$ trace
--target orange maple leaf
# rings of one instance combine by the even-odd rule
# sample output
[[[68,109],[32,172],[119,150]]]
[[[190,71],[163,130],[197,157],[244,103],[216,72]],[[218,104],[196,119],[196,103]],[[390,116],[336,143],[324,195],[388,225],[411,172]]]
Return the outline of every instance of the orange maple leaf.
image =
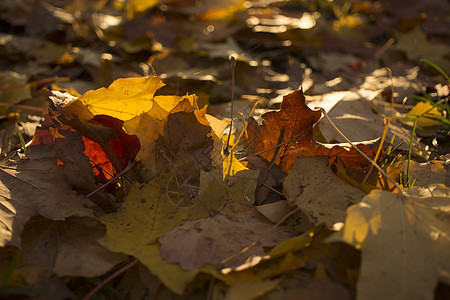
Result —
[[[336,162],[346,167],[360,169],[370,165],[355,149],[348,150],[340,146],[335,146],[330,149],[316,142],[313,137],[312,132],[314,125],[321,119],[321,112],[312,110],[305,104],[305,98],[302,90],[298,90],[287,95],[283,96],[283,100],[279,111],[273,111],[265,113],[261,117],[263,121],[260,126],[252,116],[248,122],[246,146],[266,159],[279,165],[285,172],[289,172],[293,166],[297,157],[302,156],[309,156],[320,155],[329,157],[330,165]],[[375,155],[376,147],[371,149],[364,145],[358,145],[356,146],[372,159]]]

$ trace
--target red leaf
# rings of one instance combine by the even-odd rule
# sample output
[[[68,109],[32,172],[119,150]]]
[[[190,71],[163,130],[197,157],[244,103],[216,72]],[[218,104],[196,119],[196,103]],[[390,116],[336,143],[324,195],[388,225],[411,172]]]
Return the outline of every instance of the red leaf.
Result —
[[[108,140],[107,145],[115,157],[115,158],[108,157],[111,160],[116,158],[120,170],[116,170],[116,172],[119,172],[126,168],[129,162],[134,160],[136,156],[140,149],[140,141],[136,135],[130,135],[125,132],[122,127],[124,122],[111,116],[103,115],[97,115],[93,118],[87,122],[98,125],[102,124],[114,129],[115,133],[115,137]],[[100,154],[93,151],[92,155],[96,154],[96,158],[100,164],[104,163],[104,157],[100,159]],[[87,152],[88,147],[85,141],[86,148]],[[91,158],[90,154],[86,153],[90,156]]]

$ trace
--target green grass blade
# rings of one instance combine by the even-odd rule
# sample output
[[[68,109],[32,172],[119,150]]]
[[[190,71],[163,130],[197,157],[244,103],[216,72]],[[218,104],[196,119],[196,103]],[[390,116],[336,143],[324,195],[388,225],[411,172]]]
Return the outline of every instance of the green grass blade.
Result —
[[[406,176],[406,180],[405,182],[407,187],[409,187],[410,181],[409,173],[410,167],[411,155],[412,151],[413,139],[415,132],[417,122],[417,118],[414,122],[414,123],[411,135],[409,149],[408,158],[407,171]]]
[[[18,134],[21,144],[23,152],[24,154],[26,150],[26,146],[25,141],[21,132],[20,131],[19,129]]]
[[[443,76],[444,76],[444,78],[448,81],[450,81],[450,78],[442,69],[432,62],[426,59],[421,59],[422,62],[424,62],[433,68]]]

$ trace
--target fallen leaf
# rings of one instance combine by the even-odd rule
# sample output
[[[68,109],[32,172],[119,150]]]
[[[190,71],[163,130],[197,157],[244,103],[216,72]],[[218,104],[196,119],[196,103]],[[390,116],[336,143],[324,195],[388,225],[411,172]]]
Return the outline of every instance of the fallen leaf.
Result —
[[[104,215],[98,218],[107,228],[107,233],[101,240],[102,244],[112,250],[132,254],[139,253],[143,245],[153,242],[163,234],[170,231],[184,220],[203,218],[207,216],[207,212],[203,209],[196,199],[191,199],[190,203],[185,202],[181,203],[182,197],[180,196],[183,191],[176,195],[174,190],[169,190],[170,176],[161,176],[147,183],[140,184],[135,182],[130,188],[129,194],[117,212]],[[210,209],[214,208],[213,203],[207,203],[212,205]]]
[[[48,96],[54,105],[61,114],[69,118],[73,117],[73,115],[77,116],[81,120],[86,121],[92,119],[95,115],[80,101],[78,96],[75,96],[66,91],[52,91],[47,91]]]
[[[345,218],[345,209],[349,206],[358,202],[364,197],[365,193],[344,181],[335,175],[328,166],[326,157],[301,157],[296,160],[293,168],[285,179],[283,185],[283,192],[288,202],[301,208],[316,223],[325,222],[329,228],[338,222],[343,222]]]
[[[167,176],[161,176],[147,183],[140,184],[135,183],[130,187],[130,191],[126,199],[122,204],[117,212],[104,215],[98,218],[107,228],[106,235],[99,240],[100,244],[112,251],[135,256],[170,289],[177,293],[182,294],[185,286],[192,280],[199,271],[184,271],[178,265],[166,263],[160,256],[159,245],[155,242],[158,237],[174,228],[185,220],[205,218],[208,214],[191,193],[183,199],[186,187],[174,186],[170,184],[173,179]],[[222,190],[210,188],[204,191],[202,199],[210,210],[217,210],[226,198],[227,194],[223,186]]]
[[[25,83],[27,79],[26,76],[10,71],[2,71],[0,74],[0,88],[2,91],[0,95],[0,103],[4,103],[15,104],[25,99],[31,99],[31,93],[30,86],[26,85]]]
[[[24,225],[31,217],[39,215],[52,220],[63,220],[68,217],[73,216],[93,216],[93,212],[89,207],[95,205],[87,198],[75,193],[65,180],[63,171],[63,167],[56,165],[56,158],[44,158],[39,159],[12,161],[7,164],[0,167],[0,202],[3,208],[0,219],[2,224],[1,228],[0,245],[3,246],[8,244],[20,247],[20,236],[23,230]]]
[[[275,224],[280,221],[283,217],[293,210],[293,207],[285,200],[282,200],[270,203],[256,206],[255,208],[263,215],[268,219]]]
[[[234,200],[230,200],[220,209],[219,213],[208,218],[186,222],[159,238],[162,256],[166,261],[179,263],[181,267],[187,270],[197,269],[206,264],[212,264],[219,267],[235,267],[243,264],[249,259],[255,256],[265,256],[264,246],[273,246],[293,235],[289,232],[281,228],[271,229],[273,224],[260,215],[251,204]],[[259,241],[256,245],[245,250],[253,241]]]
[[[437,160],[432,160],[425,163],[418,163],[411,160],[409,163],[410,164],[409,171],[409,176],[414,182],[414,186],[419,187],[425,188],[431,185],[436,184],[443,184],[448,187],[450,182],[449,163],[450,162],[446,162]],[[407,164],[406,160],[403,164],[403,168],[404,174],[406,174]]]
[[[140,148],[140,143],[138,138],[134,135],[130,135],[124,132],[123,127],[123,121],[106,115],[96,115],[91,120],[83,121],[76,116],[72,118],[67,118],[63,115],[55,117],[61,122],[69,126],[83,136],[86,149],[84,153],[89,157],[91,162],[96,169],[99,181],[104,183],[126,168],[129,163],[134,160]]]
[[[408,112],[408,116],[417,117],[417,126],[421,128],[436,126],[440,126],[444,123],[436,119],[443,117],[439,111],[438,108],[427,102],[419,102]]]
[[[257,281],[237,282],[231,285],[227,291],[225,296],[225,300],[231,300],[236,299],[247,300],[256,299],[262,296],[277,286],[281,280],[280,278],[271,280],[269,279],[262,279]]]
[[[246,140],[246,144],[250,149],[256,153],[263,151],[260,155],[269,161],[278,164],[285,172],[289,172],[294,164],[296,158],[300,156],[308,156],[327,155],[330,159],[330,165],[337,162],[347,167],[358,168],[364,166],[371,165],[361,155],[352,148],[348,151],[343,147],[335,145],[330,149],[315,142],[312,133],[314,125],[319,121],[321,114],[320,110],[314,111],[308,108],[305,103],[305,98],[302,91],[298,90],[287,95],[283,96],[283,100],[279,111],[273,111],[265,113],[260,117],[264,120],[261,126],[252,118],[248,119],[248,136]],[[361,144],[356,146],[370,157],[374,158],[375,148],[370,149],[366,146]],[[275,149],[268,150],[280,144],[284,144]]]
[[[141,144],[141,148],[138,154],[138,156],[142,162],[143,168],[142,174],[146,180],[150,180],[159,174],[155,168],[157,158],[155,150],[156,142],[159,136],[163,134],[164,128],[167,121],[167,117],[171,113],[160,107],[158,103],[154,103],[151,109],[147,112],[139,116],[125,122],[124,125],[125,130],[130,134],[134,134],[138,137]]]
[[[345,136],[353,142],[362,142],[379,138],[382,136],[384,129],[384,118],[372,111],[370,99],[361,99],[361,94],[352,92],[348,92],[345,96],[328,111],[328,115]],[[318,127],[314,130],[319,130],[324,138],[326,143],[347,142],[343,137],[339,135],[331,125],[328,120],[324,118],[318,123]],[[391,130],[389,131],[385,140],[390,140],[392,136]]]
[[[154,104],[149,111],[124,123],[125,130],[129,133],[136,134],[142,143],[142,148],[138,155],[142,162],[143,167],[141,173],[146,180],[150,180],[168,168],[175,172],[169,162],[163,156],[161,151],[164,151],[169,158],[173,160],[173,155],[181,157],[173,162],[186,178],[191,176],[198,179],[198,171],[202,168],[209,171],[211,163],[216,161],[215,157],[221,158],[217,144],[219,140],[218,135],[222,134],[224,123],[206,115],[206,109],[198,110],[195,95],[187,95],[183,97],[171,96],[158,96],[154,98]],[[192,165],[202,166],[198,168],[191,168]],[[190,174],[194,169],[196,174]],[[214,125],[213,129],[210,124]]]
[[[91,164],[89,156],[86,155],[85,152],[89,153],[92,160],[98,162],[99,160],[93,155],[95,151],[91,150],[86,151],[85,146],[94,145],[83,139],[83,138],[79,133],[68,130],[58,130],[57,134],[54,130],[55,138],[55,151],[58,158],[64,165],[64,173],[67,183],[78,191],[84,192],[86,194],[90,193],[98,188],[94,175],[94,170]],[[95,195],[91,196],[91,200],[104,210],[108,212],[114,211],[116,208],[112,199],[109,199],[107,195],[102,191],[98,191]],[[109,161],[105,155],[103,155],[103,159],[107,162]]]
[[[247,199],[252,203],[254,203],[255,191],[257,184],[257,179],[259,175],[259,170],[253,170],[243,169],[231,176],[227,174],[223,174],[223,171],[227,172],[225,166],[227,163],[225,159],[223,170],[217,169],[210,172],[200,172],[200,180],[201,184],[199,189],[199,193],[202,197],[209,193],[214,193],[214,189],[217,194],[222,193],[226,199],[232,198],[235,199]],[[241,164],[234,159],[232,164]],[[218,195],[210,194],[209,197],[217,197]]]
[[[450,51],[446,45],[438,43],[430,43],[427,38],[426,34],[422,31],[421,26],[417,26],[412,30],[406,33],[396,32],[395,34],[398,40],[395,46],[396,49],[404,51],[410,60],[417,60],[422,58],[430,60],[444,70],[448,70],[450,67],[450,63],[447,57]]]
[[[306,299],[315,300],[331,299],[336,300],[348,300],[352,299],[350,291],[342,285],[336,283],[329,280],[314,279],[303,287],[291,288],[286,290],[286,300]]]
[[[203,271],[209,271],[205,269],[187,270],[182,269],[178,264],[168,263],[161,257],[160,247],[159,243],[153,243],[144,245],[140,254],[136,254],[136,257],[149,269],[151,273],[156,275],[163,284],[172,291],[180,295],[182,295],[185,291],[186,286],[193,281],[196,276]]]
[[[91,90],[82,95],[79,99],[93,115],[107,115],[121,120],[126,121],[151,109],[153,104],[152,100],[155,92],[164,85],[155,74],[147,77],[122,78],[116,80],[107,88],[101,88],[97,90]]]
[[[191,178],[191,183],[197,185],[199,180],[200,170],[207,171],[211,169],[211,159],[215,152],[211,126],[200,123],[197,118],[194,112],[188,112],[180,111],[169,115],[165,125],[163,135],[159,137],[156,143],[156,165],[151,167],[156,168],[156,174],[168,172],[175,174],[181,173],[184,178]],[[164,155],[175,165],[176,169],[167,160]],[[220,156],[219,152],[214,154]]]
[[[330,239],[339,240],[354,246],[362,251],[362,263],[357,288],[357,299],[433,299],[434,290],[439,280],[449,281],[446,276],[450,271],[450,254],[448,250],[450,246],[449,232],[450,224],[450,190],[442,185],[431,185],[427,189],[415,188],[404,190],[404,195],[394,194],[388,191],[374,190],[359,203],[353,205],[347,209],[347,216],[343,230]]]
[[[59,276],[74,276],[93,277],[102,275],[110,270],[117,264],[127,259],[127,257],[123,255],[111,252],[100,246],[97,241],[105,232],[105,228],[93,218],[85,217],[70,217],[65,220],[54,221],[40,216],[31,218],[26,224],[22,236],[22,254],[27,268],[37,268],[42,270],[42,272],[48,276],[54,272]]]
[[[301,90],[283,96],[283,100],[280,110],[268,112],[262,115],[263,124],[258,126],[255,120],[251,117],[248,121],[248,137],[245,143],[256,153],[268,149],[283,143],[287,143],[279,148],[267,151],[260,155],[269,161],[272,161],[277,153],[282,154],[273,161],[281,166],[284,171],[288,172],[293,165],[296,157],[302,155],[314,155],[320,146],[314,142],[311,132],[314,124],[321,118],[321,111],[313,111],[306,106],[304,96]],[[297,151],[293,155],[292,151]]]
[[[96,115],[89,123],[101,126],[106,126],[113,129],[114,134],[113,137],[105,141],[101,140],[102,143],[98,143],[98,140],[92,140],[99,144],[116,169],[116,174],[124,170],[130,162],[133,162],[140,148],[140,140],[134,135],[130,135],[124,132],[122,127],[124,122],[109,116]],[[93,160],[94,164],[97,161]],[[116,161],[116,164],[113,162]],[[117,163],[118,169],[116,166]]]
[[[274,191],[281,191],[281,181],[285,178],[287,174],[277,165],[273,165],[265,159],[260,156],[251,154],[247,156],[246,163],[247,167],[253,170],[259,170],[260,172],[257,183],[257,186],[255,194],[255,201],[257,205],[258,203],[257,209],[261,208],[264,203],[278,202],[282,199],[284,199],[280,194]]]

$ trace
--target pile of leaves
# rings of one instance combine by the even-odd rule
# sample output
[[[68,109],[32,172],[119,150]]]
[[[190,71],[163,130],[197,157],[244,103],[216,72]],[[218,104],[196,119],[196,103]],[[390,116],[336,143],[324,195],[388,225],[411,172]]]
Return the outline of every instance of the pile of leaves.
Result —
[[[438,0],[419,1],[406,7],[401,1],[186,1],[142,0],[119,1],[50,0],[44,1],[5,1],[0,4],[0,54],[3,70],[0,74],[0,297],[27,299],[303,299],[449,299],[450,275],[449,108],[448,46],[447,6]]]
[[[2,250],[10,255],[14,248],[21,249],[22,258],[5,280],[2,293],[45,293],[43,286],[52,286],[52,297],[62,298],[85,291],[90,285],[86,282],[71,291],[67,287],[76,284],[72,278],[100,276],[121,268],[121,273],[130,268],[116,284],[116,293],[132,297],[164,297],[168,292],[193,297],[210,295],[213,299],[254,299],[260,297],[329,297],[370,299],[391,298],[431,298],[439,281],[447,282],[448,263],[450,190],[443,185],[431,185],[426,188],[397,189],[395,193],[378,189],[374,180],[371,192],[367,194],[336,176],[331,169],[340,169],[349,174],[368,174],[372,162],[353,149],[337,145],[330,148],[315,142],[312,132],[322,113],[308,108],[301,90],[285,95],[280,110],[263,114],[261,126],[254,118],[248,119],[245,143],[250,154],[237,159],[242,152],[228,149],[222,134],[229,121],[217,119],[198,107],[195,95],[177,96],[153,96],[163,84],[156,75],[115,80],[109,87],[88,92],[77,98],[64,91],[47,91],[54,105],[22,158],[11,158],[2,164],[0,172],[3,210],[1,242]],[[370,158],[375,159],[377,147],[355,146]],[[42,286],[36,290],[18,286]],[[377,171],[377,181],[384,179]]]

